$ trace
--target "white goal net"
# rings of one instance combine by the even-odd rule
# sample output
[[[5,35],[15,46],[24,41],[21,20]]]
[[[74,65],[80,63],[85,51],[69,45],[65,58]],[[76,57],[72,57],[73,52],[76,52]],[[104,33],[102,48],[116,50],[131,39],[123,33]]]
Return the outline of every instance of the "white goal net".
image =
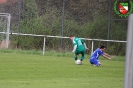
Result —
[[[8,48],[9,37],[10,25],[10,19],[11,17],[9,13],[0,13],[0,34],[1,32],[0,37],[0,48],[5,47],[3,48]],[[3,43],[4,43],[4,44],[3,45]]]

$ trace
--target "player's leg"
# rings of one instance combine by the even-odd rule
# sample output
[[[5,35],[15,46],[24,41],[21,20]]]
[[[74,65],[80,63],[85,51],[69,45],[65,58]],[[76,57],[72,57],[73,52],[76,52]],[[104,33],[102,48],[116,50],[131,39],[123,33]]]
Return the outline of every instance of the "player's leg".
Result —
[[[90,63],[94,66],[100,66],[101,65],[100,61],[95,58],[96,57],[91,57],[90,59]]]
[[[81,51],[81,61],[83,61],[85,56],[85,51]]]
[[[94,57],[91,57],[89,61],[90,61],[90,64],[94,65],[95,59]]]
[[[75,53],[74,57],[75,61],[79,58],[78,57],[79,52],[75,51]]]
[[[94,66],[101,66],[101,65],[100,61],[96,59],[94,63]]]
[[[101,63],[98,59],[97,62],[98,60],[98,65],[101,66]]]
[[[78,59],[77,55],[75,53],[74,57],[75,61]]]

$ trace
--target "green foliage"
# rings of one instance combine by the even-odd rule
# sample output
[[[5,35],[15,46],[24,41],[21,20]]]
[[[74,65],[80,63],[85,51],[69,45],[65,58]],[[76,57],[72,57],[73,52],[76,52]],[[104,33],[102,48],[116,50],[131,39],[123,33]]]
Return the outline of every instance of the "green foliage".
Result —
[[[29,19],[29,20],[33,18],[36,18],[38,15],[37,5],[35,1],[36,0],[26,0],[24,3],[24,9],[22,11],[22,19]]]
[[[127,43],[109,43],[109,46],[107,47],[109,47],[107,52],[113,55],[116,55],[125,56],[126,44]]]
[[[115,40],[122,40],[122,41],[126,40],[126,35],[127,27],[126,29],[127,25],[127,21],[120,23],[117,21],[111,21],[111,25],[110,34],[110,39]],[[116,38],[116,36],[117,36],[117,37]]]
[[[104,18],[102,16],[98,16],[98,18],[97,16],[91,24],[90,33],[90,38],[101,39],[106,39],[107,37],[107,19],[108,19],[105,15]]]
[[[90,38],[91,22],[90,24],[90,22],[82,25],[79,25],[76,21],[72,20],[65,20],[64,28],[65,26],[64,31],[64,35],[67,36],[73,35],[77,37],[80,37],[85,38],[83,37],[87,38],[86,37]]]
[[[73,20],[65,20],[65,24],[64,27],[65,25],[64,31],[64,35],[68,36],[73,35],[77,36],[81,36],[82,32],[80,25],[79,25]]]
[[[25,4],[25,8],[22,13],[22,19],[20,23],[20,25],[21,33],[30,34],[41,34],[43,33],[44,35],[51,34],[49,30],[45,27],[43,23],[43,19],[40,17],[38,15],[37,4],[36,6],[35,0],[26,0]],[[18,36],[13,38],[15,46],[19,47],[23,49],[41,49],[43,44],[43,37],[32,37],[22,36]],[[28,10],[25,10],[26,9]]]
[[[20,31],[21,33],[30,34],[52,35],[58,36],[61,36],[63,30],[63,36],[75,35],[76,37],[80,37],[96,39],[107,39],[108,35],[113,40],[126,40],[126,22],[114,21],[110,20],[111,22],[110,33],[109,35],[108,33],[108,3],[110,3],[106,0],[103,0],[101,3],[100,0],[95,1],[93,0],[67,0],[65,3],[65,8],[64,13],[65,11],[64,20],[64,24],[62,29],[62,0],[25,0],[23,2],[21,15],[20,26]],[[30,49],[41,50],[43,45],[43,37],[16,36],[18,37],[13,36],[12,39],[14,46],[16,46],[22,49]],[[121,44],[114,44],[116,45],[110,44],[110,48],[108,51],[112,54],[120,55],[124,55],[125,53],[125,46]],[[57,49],[60,48],[60,40],[53,39],[47,38],[46,45],[48,50],[53,49],[59,50]],[[68,50],[72,49],[68,39],[67,41],[63,42],[65,46],[64,47]],[[96,48],[101,44],[108,45],[104,43],[106,42],[96,42],[94,48]],[[14,25],[12,26],[14,31],[18,30],[13,22]],[[116,14],[111,15],[111,19],[117,17]],[[119,51],[115,51],[115,53],[113,53],[116,48],[116,46]],[[113,13],[113,11],[111,8],[111,13]],[[112,3],[115,1],[116,0],[113,0]]]

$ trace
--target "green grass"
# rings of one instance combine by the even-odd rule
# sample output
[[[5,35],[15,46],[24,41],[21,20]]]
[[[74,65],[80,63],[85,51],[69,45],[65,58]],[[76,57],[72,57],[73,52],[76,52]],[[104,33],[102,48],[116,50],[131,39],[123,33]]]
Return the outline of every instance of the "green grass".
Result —
[[[42,51],[32,50],[21,50],[15,49],[17,50],[7,49],[0,49],[0,52],[3,53],[15,53],[19,54],[17,53],[22,54],[27,54],[30,55],[28,54],[34,55],[32,54],[37,55],[42,55]],[[71,52],[64,52],[50,51],[45,51],[45,56],[51,56],[62,57],[66,57],[70,58],[73,57],[73,53]],[[113,61],[125,61],[125,57],[123,56],[114,56],[116,57],[111,60]],[[89,59],[90,55],[86,55],[86,58]],[[102,60],[104,60],[106,59],[101,57]]]
[[[39,55],[31,54],[27,54],[23,53],[13,52],[9,51],[11,52],[0,52],[0,88],[121,88],[123,87],[124,71],[124,61],[112,61],[104,60],[101,58],[102,66],[100,67],[93,67],[88,61],[88,59],[84,59],[83,64],[84,65],[76,65],[72,56],[71,55],[68,57],[64,57],[60,55],[53,55],[49,56],[48,54],[43,56],[44,55],[38,54]],[[113,59],[117,59],[122,58],[124,57],[116,57]]]

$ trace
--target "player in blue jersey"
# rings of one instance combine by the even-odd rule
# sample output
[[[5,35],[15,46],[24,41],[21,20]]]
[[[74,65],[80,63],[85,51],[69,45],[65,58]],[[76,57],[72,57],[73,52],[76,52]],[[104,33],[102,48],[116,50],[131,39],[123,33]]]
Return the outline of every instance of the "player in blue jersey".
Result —
[[[101,47],[96,49],[91,56],[90,61],[91,64],[95,66],[100,66],[101,64],[102,63],[98,60],[99,56],[103,56],[103,57],[108,59],[108,60],[112,59],[110,58],[111,56],[106,53],[104,53],[104,52],[106,48],[105,46],[101,46]]]
[[[75,61],[79,58],[77,57],[80,53],[82,55],[80,61],[81,59],[81,62],[84,60],[85,50],[89,50],[88,49],[85,43],[82,39],[76,37],[75,38],[72,34],[69,38],[72,40],[74,47],[72,51],[74,53],[74,57]]]

